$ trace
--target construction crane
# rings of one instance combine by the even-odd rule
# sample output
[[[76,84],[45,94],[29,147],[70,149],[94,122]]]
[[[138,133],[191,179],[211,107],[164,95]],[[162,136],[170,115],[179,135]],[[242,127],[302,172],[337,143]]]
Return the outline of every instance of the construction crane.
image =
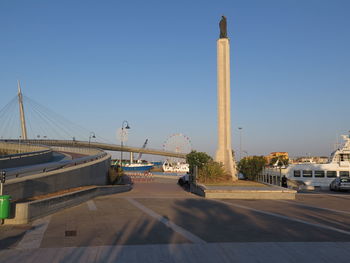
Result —
[[[137,161],[139,164],[141,161],[142,153],[140,152],[138,156]],[[146,148],[147,142],[148,144],[148,139],[146,139],[142,147],[142,149]]]

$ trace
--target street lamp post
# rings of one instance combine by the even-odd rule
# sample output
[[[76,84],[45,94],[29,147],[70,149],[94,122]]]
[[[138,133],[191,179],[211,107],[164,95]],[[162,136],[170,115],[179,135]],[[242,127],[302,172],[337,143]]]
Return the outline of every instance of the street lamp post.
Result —
[[[240,141],[239,158],[241,161],[242,157],[242,127],[238,127],[239,131]]]
[[[89,147],[90,149],[91,138],[96,138],[95,133],[94,132],[90,132],[89,139]]]
[[[19,136],[19,148],[18,152],[21,153],[21,140],[22,136]]]
[[[129,123],[125,120],[122,122],[121,133],[121,152],[120,165],[122,168],[123,154],[123,150],[124,134],[124,129],[130,129]]]

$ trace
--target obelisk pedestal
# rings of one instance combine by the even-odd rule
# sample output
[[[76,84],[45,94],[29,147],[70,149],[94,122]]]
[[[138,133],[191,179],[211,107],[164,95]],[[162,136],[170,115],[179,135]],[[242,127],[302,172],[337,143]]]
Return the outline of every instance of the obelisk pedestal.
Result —
[[[225,169],[227,173],[231,175],[233,180],[237,180],[236,167],[235,162],[233,159],[231,141],[231,133],[230,102],[230,44],[228,38],[221,38],[217,40],[217,76],[218,116],[218,148],[216,154],[216,161],[223,164]]]

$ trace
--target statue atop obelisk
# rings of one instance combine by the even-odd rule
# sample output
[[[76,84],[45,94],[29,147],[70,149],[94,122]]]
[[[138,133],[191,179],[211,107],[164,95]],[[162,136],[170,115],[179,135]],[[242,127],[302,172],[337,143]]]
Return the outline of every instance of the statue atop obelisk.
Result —
[[[219,23],[220,33],[220,38],[227,38],[227,20],[225,16],[222,16],[222,18]]]
[[[217,81],[218,111],[218,146],[216,154],[216,161],[222,163],[227,173],[228,173],[232,176],[232,180],[237,180],[236,167],[232,154],[231,137],[230,98],[230,44],[229,39],[227,36],[227,21],[225,16],[223,16],[219,24],[220,30],[220,37],[217,41]]]

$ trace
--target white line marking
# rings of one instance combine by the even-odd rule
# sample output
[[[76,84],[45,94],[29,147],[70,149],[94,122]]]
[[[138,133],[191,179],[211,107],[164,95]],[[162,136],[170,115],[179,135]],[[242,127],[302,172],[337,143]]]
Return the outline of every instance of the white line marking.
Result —
[[[253,211],[259,213],[284,219],[287,220],[305,224],[308,225],[333,231],[348,235],[350,235],[350,232],[340,229],[333,227],[328,226],[321,224],[312,223],[307,221],[278,214],[270,212],[260,210],[245,206],[231,203],[219,200],[212,200],[214,201],[226,204],[227,205],[233,206],[244,209]]]
[[[276,200],[276,201],[292,204],[296,204],[294,205],[305,207],[317,209],[339,213],[350,214],[350,212],[346,211],[332,209],[326,208],[315,206],[305,204],[301,203],[294,202],[290,201],[282,200]]]
[[[89,210],[94,211],[98,210],[97,209],[97,208],[93,200],[89,200],[88,202],[87,200],[87,205],[89,209]]]
[[[32,229],[27,230],[22,239],[18,244],[16,248],[19,249],[32,249],[39,248],[41,244],[43,237],[48,226],[51,218],[51,216],[49,216],[36,220],[32,223]]]
[[[146,207],[133,199],[129,198],[124,198],[127,200],[132,204],[147,214],[151,216],[159,221],[176,232],[183,236],[187,239],[196,244],[206,244],[206,241],[205,241],[188,231],[168,220],[162,216],[156,213],[152,210]]]

